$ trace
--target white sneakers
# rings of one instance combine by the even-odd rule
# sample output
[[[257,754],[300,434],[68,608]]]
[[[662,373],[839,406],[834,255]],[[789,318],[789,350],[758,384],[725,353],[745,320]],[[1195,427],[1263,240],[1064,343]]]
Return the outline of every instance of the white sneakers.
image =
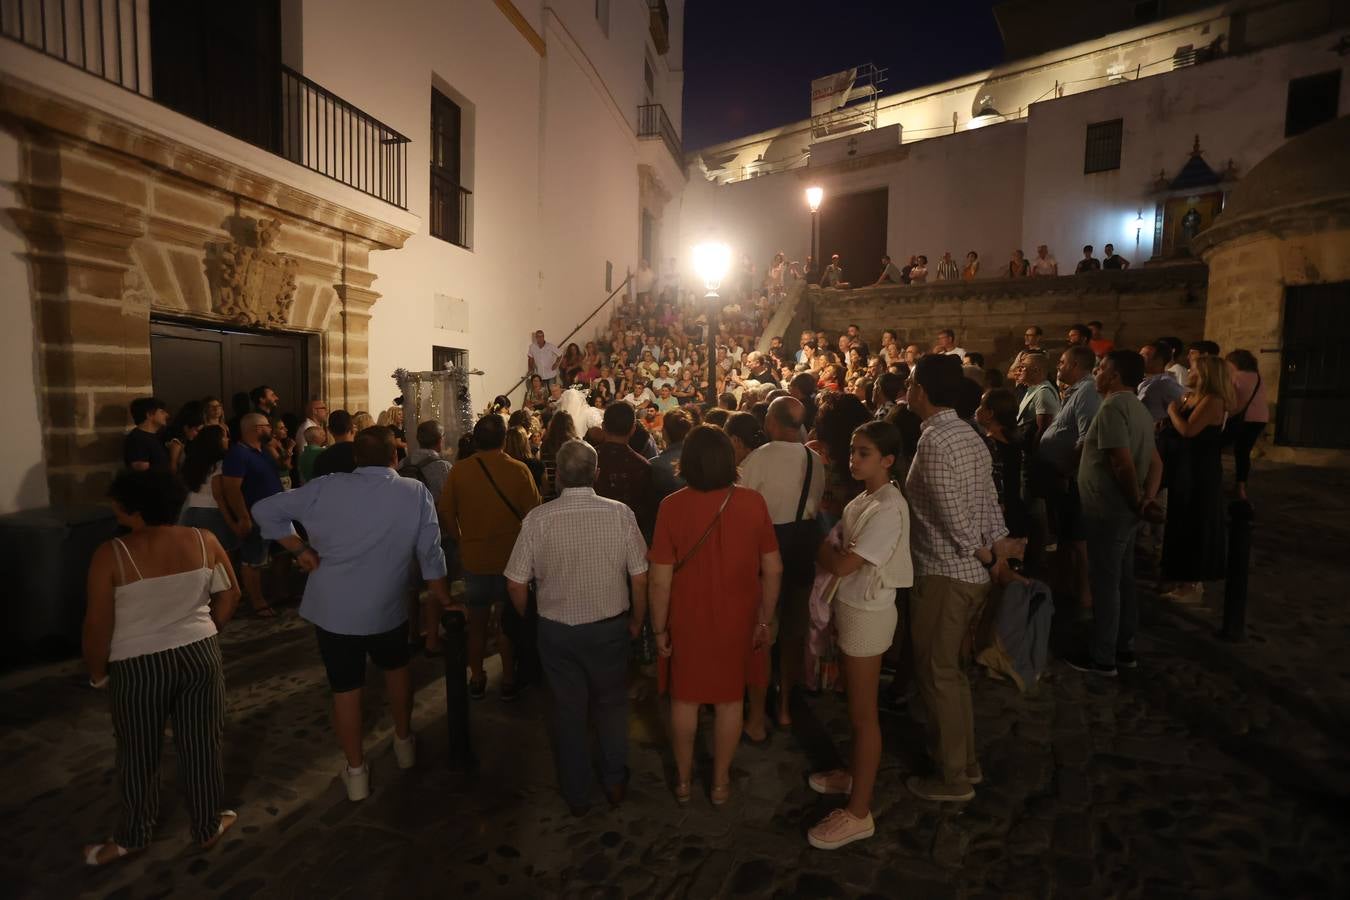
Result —
[[[400,738],[395,734],[393,741],[393,745],[397,763],[400,769],[411,769],[415,764],[416,738],[411,731],[406,738]]]
[[[344,764],[340,772],[340,776],[346,789],[349,800],[354,802],[366,799],[370,793],[370,773],[368,763],[364,763],[358,770]],[[406,770],[414,767],[416,758],[416,737],[411,731],[406,738],[400,738],[395,734],[393,741],[394,754],[399,768]]]
[[[344,764],[340,774],[346,789],[349,800],[354,802],[364,800],[369,796],[370,790],[369,767],[364,762],[360,769],[354,770],[349,766]]]

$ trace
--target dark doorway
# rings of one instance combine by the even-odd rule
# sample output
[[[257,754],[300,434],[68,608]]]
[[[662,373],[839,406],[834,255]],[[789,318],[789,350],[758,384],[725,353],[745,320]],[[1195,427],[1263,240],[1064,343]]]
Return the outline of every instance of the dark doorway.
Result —
[[[832,254],[837,253],[841,255],[845,279],[853,285],[871,284],[879,277],[881,270],[880,257],[886,253],[888,217],[888,188],[874,190],[829,198],[820,210],[820,266],[827,265]]]
[[[279,149],[281,84],[281,37],[279,0],[237,0],[224,4],[188,2],[181,0],[150,0],[150,31],[153,90],[155,99],[178,112],[274,153]]]
[[[273,388],[280,398],[282,412],[301,413],[308,397],[307,338],[301,335],[265,334],[156,321],[151,323],[151,358],[154,393],[175,410],[188,401],[212,395],[222,400],[229,416],[232,396],[264,384]]]
[[[1331,284],[1290,287],[1286,289],[1276,439],[1277,444],[1323,448],[1350,448],[1350,422],[1344,414],[1350,406],[1350,355],[1345,348],[1344,336],[1350,327],[1350,281]]]

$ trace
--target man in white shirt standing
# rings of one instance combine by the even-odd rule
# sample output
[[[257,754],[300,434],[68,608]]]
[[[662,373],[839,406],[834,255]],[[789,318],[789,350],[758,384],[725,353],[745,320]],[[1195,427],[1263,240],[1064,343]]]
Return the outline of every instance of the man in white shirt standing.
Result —
[[[527,513],[504,572],[511,601],[522,616],[527,608],[529,582],[535,582],[538,608],[538,643],[541,662],[554,700],[553,717],[560,788],[574,816],[587,813],[593,779],[589,748],[589,723],[594,720],[599,745],[601,781],[611,807],[625,799],[627,776],[628,702],[626,680],[631,640],[637,637],[647,609],[647,547],[632,510],[620,502],[597,496],[594,489],[598,461],[596,451],[582,440],[570,440],[556,454],[559,498]]]
[[[1032,261],[1031,272],[1032,277],[1052,277],[1058,275],[1058,269],[1057,262],[1054,257],[1049,255],[1047,245],[1042,244],[1037,247],[1037,257]]]
[[[297,429],[296,440],[296,449],[297,459],[307,443],[306,432],[308,428],[315,426],[326,428],[328,412],[326,401],[316,396],[306,406],[305,412],[306,418]]]
[[[557,347],[551,343],[546,341],[543,330],[537,330],[534,334],[534,338],[527,350],[527,358],[528,374],[538,374],[547,388],[558,378],[558,364],[561,354]]]
[[[956,345],[955,334],[951,328],[944,328],[938,332],[936,342],[932,352],[935,354],[952,355],[958,356],[964,361],[967,353],[964,349]]]
[[[778,609],[778,646],[781,682],[776,714],[778,726],[786,728],[792,724],[789,709],[792,688],[801,682],[805,645],[809,623],[809,599],[815,573],[814,564],[820,536],[815,520],[827,478],[822,460],[803,445],[805,406],[796,397],[779,397],[770,404],[763,424],[770,441],[750,453],[742,463],[740,484],[763,495],[775,528],[784,562]],[[765,712],[767,688],[749,687],[750,707],[744,730],[752,743],[767,739]]]

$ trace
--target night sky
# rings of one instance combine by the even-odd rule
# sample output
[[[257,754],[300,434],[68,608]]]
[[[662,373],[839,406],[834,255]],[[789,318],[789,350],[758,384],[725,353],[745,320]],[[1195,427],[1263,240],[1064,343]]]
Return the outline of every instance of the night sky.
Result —
[[[942,0],[924,4],[887,0],[778,0],[688,0],[686,11],[683,145],[693,150],[809,117],[810,79],[871,62],[888,70],[883,96],[986,68],[1002,60],[1002,43],[992,12],[996,0]]]

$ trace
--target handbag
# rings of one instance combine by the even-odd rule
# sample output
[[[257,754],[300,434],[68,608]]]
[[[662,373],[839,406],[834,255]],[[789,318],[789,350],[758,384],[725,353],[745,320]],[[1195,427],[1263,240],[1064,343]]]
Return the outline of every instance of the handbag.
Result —
[[[814,519],[802,519],[812,482],[813,469],[811,451],[803,446],[806,457],[806,471],[793,522],[774,526],[784,566],[783,578],[785,584],[802,586],[809,585],[815,577],[815,558],[821,538],[820,531]]]
[[[1222,428],[1222,441],[1225,446],[1235,443],[1242,426],[1245,425],[1245,416],[1256,394],[1260,390],[1262,383],[1261,376],[1258,371],[1256,381],[1251,394],[1241,410],[1229,417]]]

